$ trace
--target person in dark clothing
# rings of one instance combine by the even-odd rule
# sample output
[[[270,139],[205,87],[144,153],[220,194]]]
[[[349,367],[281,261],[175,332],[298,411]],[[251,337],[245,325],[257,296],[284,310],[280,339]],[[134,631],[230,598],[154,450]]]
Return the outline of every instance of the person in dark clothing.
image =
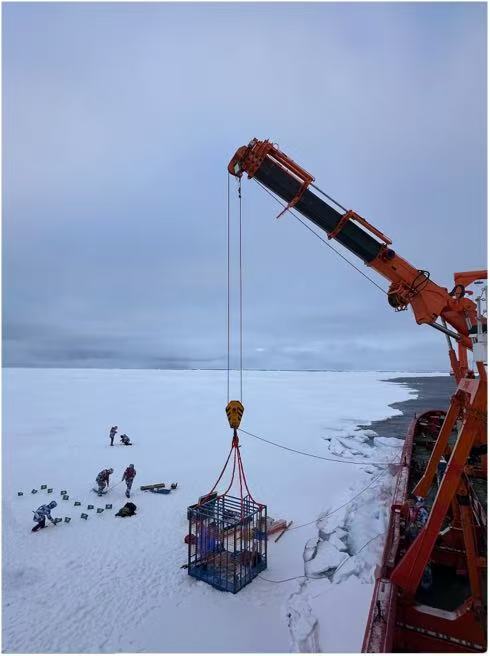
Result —
[[[123,445],[127,446],[132,445],[132,444],[129,437],[125,434],[120,435],[120,439]]]
[[[123,474],[123,476],[121,480],[126,482],[126,491],[125,493],[127,498],[130,498],[130,493],[133,482],[136,475],[136,471],[133,464],[130,464],[126,469]]]
[[[34,513],[33,520],[37,524],[32,528],[32,532],[35,532],[46,527],[46,517],[53,525],[57,525],[55,521],[51,515],[51,511],[57,506],[57,502],[53,500],[49,504],[45,505],[41,505]]]
[[[114,439],[117,432],[118,428],[117,426],[112,426],[110,430],[110,445],[113,446]]]
[[[440,487],[445,471],[447,467],[447,461],[445,457],[441,456],[440,460],[437,467],[437,481],[438,487]]]
[[[127,517],[132,516],[136,514],[136,508],[137,508],[135,504],[131,502],[127,502],[115,515],[117,517]]]
[[[431,565],[430,560],[424,570],[420,584],[421,590],[427,591],[431,589],[433,582],[433,578]]]

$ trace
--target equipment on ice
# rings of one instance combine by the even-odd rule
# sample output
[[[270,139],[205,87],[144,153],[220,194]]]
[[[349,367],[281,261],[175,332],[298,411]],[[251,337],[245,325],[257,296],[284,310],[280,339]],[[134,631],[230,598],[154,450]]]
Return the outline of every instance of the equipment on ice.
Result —
[[[135,504],[131,502],[127,502],[115,515],[117,517],[128,517],[132,516],[136,514],[136,510],[137,508]]]
[[[277,537],[275,538],[274,542],[277,543],[288,529],[289,529],[293,522],[291,520],[281,531]]]
[[[171,490],[177,489],[178,484],[173,482],[170,486],[170,489],[166,487],[166,483],[158,483],[156,484],[152,484],[148,485],[140,486],[140,490],[145,491],[149,491],[154,493],[165,494],[170,494]]]
[[[153,490],[154,489],[165,488],[166,484],[164,483],[155,483],[157,484],[152,484],[140,486],[140,490],[145,491]]]

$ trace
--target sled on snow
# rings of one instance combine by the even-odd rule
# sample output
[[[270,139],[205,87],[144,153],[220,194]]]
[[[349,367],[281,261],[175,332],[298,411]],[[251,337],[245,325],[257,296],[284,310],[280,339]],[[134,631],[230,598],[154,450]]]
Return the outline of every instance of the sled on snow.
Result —
[[[285,527],[281,530],[275,539],[274,541],[276,544],[288,529],[289,529],[293,522],[291,521],[289,521]]]
[[[283,519],[274,519],[271,517],[267,516],[264,521],[261,522],[259,526],[256,530],[258,537],[264,537],[266,532],[268,537],[277,534],[278,534],[275,540],[276,543],[288,529],[291,525],[292,521],[288,522],[287,520]]]

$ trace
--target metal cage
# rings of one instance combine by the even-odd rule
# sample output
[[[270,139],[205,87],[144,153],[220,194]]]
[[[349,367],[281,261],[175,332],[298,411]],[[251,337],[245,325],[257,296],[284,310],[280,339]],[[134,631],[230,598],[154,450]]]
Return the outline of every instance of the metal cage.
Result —
[[[220,590],[236,593],[249,583],[262,571],[267,568],[267,528],[266,524],[267,510],[266,506],[258,504],[248,496],[242,499],[227,495],[223,495],[199,505],[188,507],[189,532],[188,549],[188,574],[207,583]]]

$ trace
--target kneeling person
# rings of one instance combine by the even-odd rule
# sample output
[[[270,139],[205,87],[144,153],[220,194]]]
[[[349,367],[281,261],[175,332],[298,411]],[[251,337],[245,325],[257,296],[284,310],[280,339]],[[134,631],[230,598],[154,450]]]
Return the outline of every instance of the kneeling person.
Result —
[[[57,502],[53,500],[49,504],[45,505],[41,505],[34,513],[33,520],[37,524],[32,528],[32,532],[35,532],[46,527],[46,517],[53,525],[57,525],[55,521],[51,515],[51,510],[57,506]]]

